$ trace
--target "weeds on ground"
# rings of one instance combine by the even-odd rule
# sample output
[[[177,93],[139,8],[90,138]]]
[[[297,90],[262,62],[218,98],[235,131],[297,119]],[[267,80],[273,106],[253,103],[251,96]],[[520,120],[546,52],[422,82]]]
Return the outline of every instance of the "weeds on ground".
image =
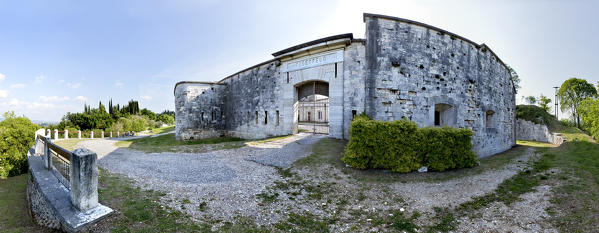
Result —
[[[208,150],[231,149],[242,147],[244,146],[244,139],[233,137],[223,137],[189,140],[177,140],[173,134],[167,134],[154,137],[147,137],[123,141],[118,141],[114,144],[119,147],[124,147],[149,153],[160,152],[199,152]]]

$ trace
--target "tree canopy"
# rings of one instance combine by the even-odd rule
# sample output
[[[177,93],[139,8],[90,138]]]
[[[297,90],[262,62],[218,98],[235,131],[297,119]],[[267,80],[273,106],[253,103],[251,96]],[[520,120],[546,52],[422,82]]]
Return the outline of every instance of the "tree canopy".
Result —
[[[558,91],[558,98],[561,103],[561,111],[570,110],[576,119],[577,127],[580,128],[580,124],[579,107],[582,101],[590,97],[597,97],[597,91],[594,86],[583,79],[574,78],[570,78],[563,83]]]
[[[552,101],[551,99],[547,97],[542,94],[541,94],[539,98],[538,97],[538,102],[539,106],[545,110],[546,112],[550,112],[550,105],[549,105]]]
[[[514,85],[514,87],[516,90],[516,91],[520,89],[522,87],[518,84],[520,83],[520,79],[518,74],[517,73],[511,66],[507,65],[506,65],[511,76],[511,79]]]
[[[27,171],[27,151],[34,143],[34,133],[40,127],[32,122],[27,118],[23,117],[18,117],[12,112],[6,112],[4,115],[4,120],[0,122],[0,178],[5,178],[8,176],[13,176],[28,172]]]

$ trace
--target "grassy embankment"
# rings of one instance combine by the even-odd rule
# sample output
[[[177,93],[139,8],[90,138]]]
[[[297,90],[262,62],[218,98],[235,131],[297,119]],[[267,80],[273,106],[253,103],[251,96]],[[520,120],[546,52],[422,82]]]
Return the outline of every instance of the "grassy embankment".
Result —
[[[173,124],[172,126],[168,126],[154,129],[150,130],[149,135],[153,135],[158,134],[172,132],[175,130],[175,126]]]
[[[154,137],[146,137],[142,138],[116,142],[115,145],[119,147],[124,147],[149,153],[168,152],[179,152],[194,153],[215,150],[233,149],[242,147],[246,145],[253,145],[270,142],[290,137],[293,135],[280,136],[258,140],[246,140],[234,137],[223,137],[202,139],[186,140],[176,140],[174,134],[167,134]]]

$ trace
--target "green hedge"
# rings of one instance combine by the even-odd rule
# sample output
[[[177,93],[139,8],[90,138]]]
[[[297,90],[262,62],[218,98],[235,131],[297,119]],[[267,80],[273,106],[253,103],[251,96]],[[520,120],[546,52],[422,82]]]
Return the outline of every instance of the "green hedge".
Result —
[[[471,137],[474,133],[468,129],[457,129],[449,127],[436,128],[432,127],[418,128],[416,123],[406,120],[400,120],[391,122],[371,120],[365,114],[361,114],[352,121],[350,129],[350,139],[342,159],[347,164],[358,169],[377,168],[389,169],[395,172],[412,172],[423,166],[434,171],[442,171],[457,168],[472,167],[476,164],[477,158],[471,148]]]

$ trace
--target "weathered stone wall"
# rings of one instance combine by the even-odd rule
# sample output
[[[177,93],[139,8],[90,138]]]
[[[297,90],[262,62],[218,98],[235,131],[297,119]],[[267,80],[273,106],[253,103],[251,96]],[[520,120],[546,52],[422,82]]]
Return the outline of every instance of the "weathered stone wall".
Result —
[[[226,86],[224,97],[226,102],[225,111],[227,118],[225,128],[230,135],[245,138],[259,138],[287,134],[291,134],[290,130],[284,127],[284,123],[288,120],[281,116],[282,106],[281,80],[279,76],[280,62],[276,61],[271,61],[245,71],[241,72],[222,81]],[[279,121],[277,124],[277,110],[279,113]]]
[[[175,125],[176,137],[179,139],[192,139],[221,136],[222,131],[225,127],[225,118],[224,105],[225,101],[224,96],[226,86],[217,84],[185,82],[176,86],[175,93]]]
[[[416,24],[395,18],[365,15],[366,31],[366,111],[372,117],[379,120],[394,120],[405,118],[415,122],[420,126],[433,126],[435,122],[435,105],[450,107],[445,114],[444,123],[452,127],[473,129],[474,133],[472,138],[473,150],[481,157],[505,151],[515,144],[514,130],[515,108],[514,89],[508,70],[491,52],[485,45],[480,46],[449,33],[421,24]],[[492,113],[487,124],[486,116],[487,112]]]
[[[519,140],[546,142],[554,144],[561,144],[564,139],[559,133],[553,133],[549,130],[547,126],[542,124],[539,124],[521,119],[516,119],[516,138]]]
[[[316,81],[328,83],[329,109],[329,137],[349,139],[349,127],[354,115],[365,111],[375,119],[389,121],[405,118],[418,123],[421,127],[435,125],[435,111],[443,111],[437,118],[441,125],[472,129],[475,133],[472,139],[474,151],[481,157],[505,151],[515,144],[515,91],[507,68],[486,45],[479,45],[462,37],[428,25],[393,17],[365,14],[366,40],[355,39],[350,35],[340,35],[303,44],[275,53],[276,58],[230,76],[214,84],[206,83],[184,83],[176,85],[176,135],[183,139],[214,136],[226,134],[246,138],[259,138],[296,132],[297,115],[294,106],[298,100],[297,86]],[[216,112],[215,120],[205,121],[210,112]]]
[[[344,81],[343,85],[344,89],[343,103],[344,107],[343,118],[344,119],[343,126],[344,131],[343,136],[344,139],[349,139],[349,129],[351,122],[353,119],[353,114],[359,114],[365,111],[365,77],[366,79],[365,70],[365,50],[364,41],[357,41],[345,48],[344,67],[343,73]]]

